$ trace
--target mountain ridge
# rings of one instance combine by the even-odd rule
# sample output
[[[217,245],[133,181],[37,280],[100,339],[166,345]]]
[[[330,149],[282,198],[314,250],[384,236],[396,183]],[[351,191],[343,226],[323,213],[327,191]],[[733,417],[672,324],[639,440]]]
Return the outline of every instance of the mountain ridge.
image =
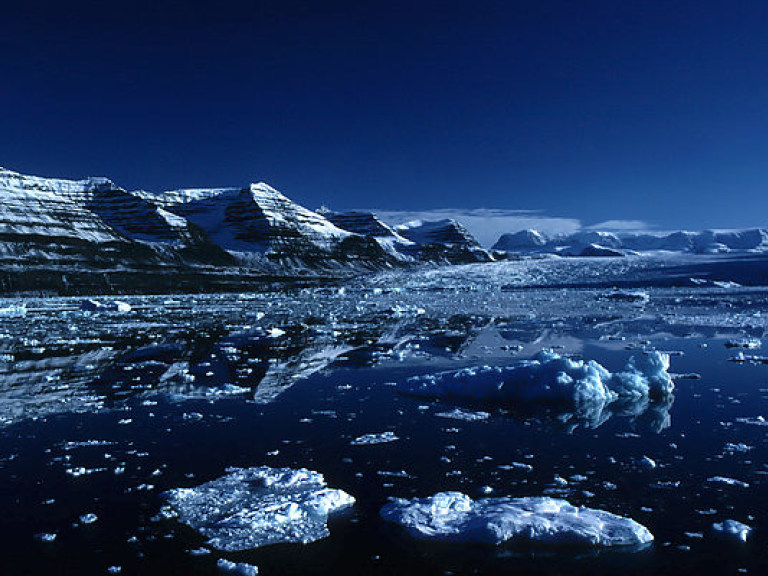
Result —
[[[25,289],[34,273],[42,273],[41,287],[60,291],[64,280],[51,287],[51,275],[102,274],[116,276],[115,271],[145,272],[148,282],[153,275],[173,273],[220,273],[237,281],[237,277],[315,277],[342,276],[422,263],[447,264],[481,261],[491,258],[470,235],[425,244],[405,239],[373,214],[351,216],[341,211],[331,218],[303,207],[263,181],[242,187],[177,189],[158,193],[125,190],[107,178],[95,177],[73,180],[32,176],[0,168],[0,290]],[[361,219],[380,223],[379,230],[354,224]],[[390,238],[379,231],[392,230]]]

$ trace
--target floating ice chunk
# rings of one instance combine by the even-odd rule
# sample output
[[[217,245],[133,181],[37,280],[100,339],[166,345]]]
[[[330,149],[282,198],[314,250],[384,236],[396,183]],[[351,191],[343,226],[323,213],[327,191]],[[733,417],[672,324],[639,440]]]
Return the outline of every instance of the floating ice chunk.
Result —
[[[227,574],[231,574],[239,576],[258,576],[258,568],[253,565],[245,563],[236,563],[222,558],[217,561],[217,566],[220,572]]]
[[[724,343],[727,348],[732,348],[755,349],[759,348],[763,345],[760,339],[754,338],[745,338],[743,339],[729,340]]]
[[[657,463],[654,460],[647,456],[643,456],[637,463],[641,468],[650,469],[654,469],[657,467]]]
[[[75,467],[66,469],[65,472],[69,475],[76,478],[79,477],[107,471],[107,468],[102,467],[98,468]]]
[[[729,454],[742,453],[746,453],[750,451],[753,447],[744,443],[726,443],[723,451]]]
[[[727,519],[720,523],[714,523],[712,527],[715,531],[724,535],[735,537],[745,542],[749,536],[752,530],[752,527],[737,521],[731,519]]]
[[[128,303],[118,300],[104,302],[93,299],[86,299],[81,302],[80,307],[80,311],[99,312],[115,312],[124,313],[129,312],[133,309]]]
[[[306,469],[272,468],[264,466],[253,468],[230,468],[225,476],[194,488],[178,488],[163,494],[178,513],[180,521],[197,530],[208,539],[208,544],[217,549],[228,551],[245,550],[277,543],[310,543],[329,535],[326,523],[329,514],[352,505],[355,499],[344,491],[328,488],[321,474]]]
[[[487,420],[490,416],[489,412],[480,411],[473,411],[456,408],[452,410],[444,412],[436,413],[435,416],[443,418],[467,421],[482,421]]]
[[[57,533],[40,533],[36,535],[36,538],[42,542],[46,542],[49,543],[55,541],[57,537]]]
[[[538,353],[533,359],[522,361],[507,367],[480,366],[413,377],[401,383],[399,388],[402,393],[433,397],[452,397],[507,402],[526,402],[543,401],[582,404],[592,403],[605,404],[620,398],[639,399],[651,396],[660,397],[668,396],[675,386],[668,372],[669,355],[658,352],[651,352],[638,357],[631,357],[623,372],[612,373],[595,361],[586,362],[563,357],[554,352],[545,350]]]
[[[372,433],[361,436],[351,441],[350,444],[355,446],[362,445],[369,445],[393,442],[400,439],[392,432],[388,431],[381,433]]]
[[[718,483],[745,488],[749,487],[749,483],[735,479],[727,477],[719,476],[709,477],[708,482],[713,483]]]
[[[521,470],[527,472],[533,471],[533,466],[525,463],[517,462],[511,462],[510,464],[500,465],[497,467],[502,470]]]
[[[92,513],[86,513],[88,514],[81,515],[79,518],[80,523],[84,525],[86,525],[94,523],[98,520],[98,516],[96,514]]]
[[[564,500],[545,497],[511,498],[491,498],[475,500],[460,492],[443,492],[424,499],[395,499],[382,507],[381,516],[386,520],[401,525],[415,537],[445,541],[499,544],[510,541],[531,541],[552,544],[577,544],[595,546],[635,546],[652,542],[653,536],[647,529],[635,521],[600,510],[573,506]]]
[[[736,418],[736,422],[752,425],[759,426],[768,426],[768,421],[762,416],[760,415],[756,417],[740,417]]]
[[[730,362],[739,363],[764,364],[768,364],[768,357],[764,356],[752,355],[746,355],[740,351],[733,357],[728,359]]]

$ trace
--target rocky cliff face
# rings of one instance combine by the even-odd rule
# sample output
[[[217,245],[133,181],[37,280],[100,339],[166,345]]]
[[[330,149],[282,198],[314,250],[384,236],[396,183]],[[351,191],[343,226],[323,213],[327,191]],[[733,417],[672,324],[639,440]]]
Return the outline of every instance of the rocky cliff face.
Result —
[[[403,235],[368,213],[316,213],[301,206],[263,182],[240,188],[174,190],[158,194],[141,191],[126,191],[105,178],[74,180],[33,177],[0,168],[0,290],[7,291],[41,288],[62,291],[62,287],[81,284],[87,275],[89,290],[107,289],[113,282],[123,284],[141,277],[143,283],[156,282],[158,290],[166,290],[168,274],[206,284],[211,275],[235,278],[260,276],[339,275],[422,262],[457,262],[486,260],[487,252],[457,223],[424,223]],[[105,278],[91,285],[94,275]]]

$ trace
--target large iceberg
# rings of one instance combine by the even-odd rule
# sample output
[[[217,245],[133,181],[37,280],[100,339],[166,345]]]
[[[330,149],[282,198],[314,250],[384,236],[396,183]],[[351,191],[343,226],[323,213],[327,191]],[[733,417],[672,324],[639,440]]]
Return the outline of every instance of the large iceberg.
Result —
[[[399,389],[402,393],[432,397],[444,397],[512,403],[546,402],[581,405],[592,404],[606,404],[619,399],[638,400],[649,398],[664,398],[672,392],[674,385],[669,373],[669,355],[655,351],[631,358],[623,371],[612,373],[595,361],[574,360],[545,349],[529,360],[524,360],[507,367],[483,366],[412,377],[401,383]]]
[[[169,491],[165,496],[178,515],[180,521],[192,527],[208,538],[208,544],[219,550],[238,551],[279,543],[310,543],[328,536],[327,520],[330,513],[351,506],[356,500],[344,491],[328,488],[322,474],[305,469],[273,468],[264,466],[253,468],[230,468],[225,476],[193,488],[180,488]]]
[[[507,498],[490,498],[475,500],[460,492],[442,492],[424,499],[393,499],[381,509],[381,518],[403,526],[412,535],[419,538],[453,542],[483,543],[496,545],[507,542],[522,541],[552,544],[563,544],[597,546],[638,546],[652,542],[653,536],[649,530],[633,520],[600,510],[573,506],[564,500],[545,497]]]

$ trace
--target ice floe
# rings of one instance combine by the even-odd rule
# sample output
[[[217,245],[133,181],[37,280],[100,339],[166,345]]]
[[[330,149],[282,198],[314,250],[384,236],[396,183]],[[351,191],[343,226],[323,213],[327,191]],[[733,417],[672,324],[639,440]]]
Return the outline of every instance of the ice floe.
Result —
[[[621,398],[632,399],[669,396],[675,386],[669,374],[669,355],[653,351],[638,357],[632,357],[623,371],[612,373],[595,361],[574,360],[544,349],[530,360],[524,360],[507,367],[481,366],[413,377],[401,383],[399,389],[402,393],[431,397],[449,397],[510,403],[546,401],[577,405],[591,403],[605,404]]]
[[[361,436],[351,441],[350,444],[355,446],[379,444],[393,442],[400,439],[391,431],[381,433],[372,433]]]
[[[507,498],[490,498],[475,500],[460,492],[440,492],[431,497],[419,499],[393,499],[382,508],[381,515],[385,520],[401,525],[412,535],[419,538],[456,542],[486,543],[497,545],[505,542],[524,541],[552,544],[574,544],[594,546],[638,546],[652,542],[653,536],[649,530],[633,520],[600,510],[573,506],[564,500],[545,497]]]
[[[720,476],[709,477],[707,481],[711,483],[723,484],[727,485],[740,487],[745,488],[749,488],[749,483],[739,480],[728,477]]]
[[[484,421],[491,417],[488,412],[467,410],[459,408],[455,408],[451,410],[434,414],[438,417],[449,419],[459,420],[471,422],[476,421]]]
[[[226,574],[230,574],[238,576],[258,576],[258,568],[253,565],[245,563],[238,563],[222,558],[217,561],[217,566],[220,572]]]
[[[132,309],[131,305],[126,302],[118,300],[107,301],[103,302],[95,299],[84,299],[80,305],[80,310],[90,312],[116,312],[123,313],[130,312]]]
[[[263,466],[252,468],[230,468],[225,476],[193,488],[178,488],[165,493],[166,498],[177,513],[179,520],[195,529],[207,538],[209,546],[226,551],[239,551],[279,543],[310,543],[328,536],[327,519],[329,514],[353,505],[354,498],[341,490],[328,488],[322,474],[305,469],[277,468]]]

